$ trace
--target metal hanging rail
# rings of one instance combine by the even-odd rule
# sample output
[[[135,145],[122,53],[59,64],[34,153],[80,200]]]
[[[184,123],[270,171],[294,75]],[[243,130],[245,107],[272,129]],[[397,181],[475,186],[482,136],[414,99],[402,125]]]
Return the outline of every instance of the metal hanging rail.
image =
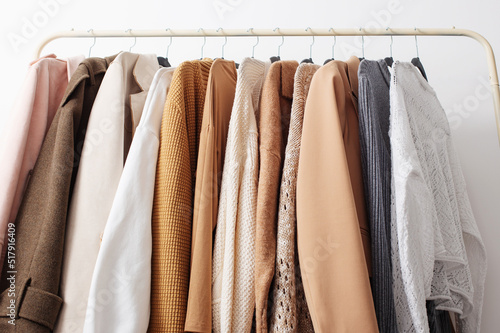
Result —
[[[150,30],[135,30],[129,29],[125,31],[117,30],[109,30],[67,31],[59,32],[45,38],[36,50],[36,58],[39,58],[44,47],[49,43],[54,40],[62,38],[93,38],[97,37],[102,38],[109,37],[113,38],[120,37],[223,37],[228,36],[235,37],[270,36],[287,36],[291,37],[308,36],[464,36],[477,40],[485,49],[489,73],[489,79],[492,90],[499,143],[500,143],[500,90],[495,58],[492,48],[487,39],[478,33],[474,31],[463,29],[457,29],[453,28],[398,28],[376,29],[313,29],[309,28],[305,29],[246,29],[212,29],[184,30],[180,29]]]

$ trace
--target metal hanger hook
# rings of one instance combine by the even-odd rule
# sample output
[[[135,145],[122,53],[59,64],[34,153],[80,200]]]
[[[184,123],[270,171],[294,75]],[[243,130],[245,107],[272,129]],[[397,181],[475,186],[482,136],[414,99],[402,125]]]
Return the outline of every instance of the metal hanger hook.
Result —
[[[281,35],[281,39],[282,39],[281,43],[278,47],[278,57],[280,57],[280,51],[281,47],[284,43],[284,37],[285,36]],[[275,31],[273,32],[279,31],[279,27],[276,28],[272,30]]]
[[[92,45],[90,46],[89,51],[88,57],[90,58],[91,55],[91,51],[94,46],[95,46],[96,42],[96,37],[94,37],[94,41]],[[90,33],[93,33],[93,29],[90,29],[86,32]]]
[[[278,57],[280,57],[280,51],[281,47],[284,43],[284,36],[281,36],[282,41],[280,45],[278,47]]]
[[[254,58],[255,47],[258,45],[260,40],[259,41],[259,36],[257,35],[256,34],[257,42],[254,46],[253,44],[252,51],[252,58]],[[253,28],[250,28],[246,31],[249,32],[253,33]]]
[[[336,35],[332,36],[334,37],[334,42],[332,46],[332,59],[334,59],[334,55],[335,47],[337,42],[336,37]],[[334,30],[335,29],[331,28],[330,27],[329,32],[333,32]]]
[[[259,44],[260,41],[259,36],[256,36],[257,40],[257,42],[254,46],[253,44],[252,51],[252,58],[254,58],[255,47]]]
[[[169,49],[171,45],[173,40],[171,35],[170,37],[170,41],[167,47],[166,56],[167,60],[168,59]],[[167,28],[166,30],[167,32],[170,31],[170,28]]]
[[[390,56],[392,59],[393,55],[393,35],[391,35],[390,38],[391,38],[390,49]]]
[[[364,60],[365,56],[365,50],[364,45],[365,47],[364,42],[365,44],[364,39],[364,35],[362,35],[362,57]]]
[[[206,36],[203,36],[204,40],[204,41],[201,47],[201,59],[203,59],[204,52],[204,48],[206,43]],[[201,27],[198,31],[199,32],[204,30]]]
[[[364,45],[365,47],[364,43],[365,45],[364,39],[364,35],[361,35],[362,43],[362,56],[363,60],[365,56],[364,53]],[[362,30],[361,26],[359,29],[360,33]]]
[[[225,40],[224,44],[222,46],[222,53],[221,51],[222,55],[221,58],[224,59],[224,53],[225,47],[227,43],[227,36],[224,36]],[[222,28],[221,27],[217,29],[216,32],[222,31]]]
[[[417,58],[419,58],[419,52],[418,45],[417,36],[415,33],[415,44],[416,48]],[[417,28],[415,27],[414,29],[416,33],[417,29]]]
[[[312,37],[312,42],[310,46],[310,59],[312,59],[312,48],[315,43],[315,38],[313,34]],[[312,34],[312,30],[309,26],[307,29],[306,27],[306,31],[309,31],[310,30]]]
[[[137,38],[137,37],[134,36],[134,43],[130,46],[129,51],[130,53],[132,49],[136,44]],[[124,32],[127,32],[131,34],[132,29],[128,29]]]
[[[136,44],[137,38],[138,37],[134,37],[134,41],[133,45],[130,46],[129,51],[130,53],[132,49]]]

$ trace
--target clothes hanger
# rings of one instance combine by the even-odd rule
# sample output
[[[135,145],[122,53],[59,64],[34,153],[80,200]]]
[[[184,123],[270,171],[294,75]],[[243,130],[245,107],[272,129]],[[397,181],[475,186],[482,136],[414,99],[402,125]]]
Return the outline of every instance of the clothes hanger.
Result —
[[[136,45],[137,37],[134,36],[134,42],[129,48],[129,52],[131,52],[132,48]],[[127,29],[125,32],[131,33],[131,30],[133,29]]]
[[[171,64],[169,63],[168,58],[169,49],[172,43],[172,36],[170,36],[170,41],[167,47],[166,56],[165,58],[164,58],[160,56],[157,57],[158,61],[160,66],[165,67],[171,67]],[[170,29],[171,28],[167,28],[166,31],[168,32]]]
[[[92,45],[91,45],[89,49],[88,58],[92,57],[91,56],[91,51],[94,46],[95,46],[96,42],[96,37],[94,37],[94,41]],[[90,29],[86,32],[92,33],[93,31],[93,29]]]
[[[312,36],[312,42],[310,46],[310,57],[308,59],[304,59],[300,62],[303,63],[314,63],[312,59],[312,48],[315,42],[315,38],[313,34]],[[312,30],[309,26],[305,31]]]
[[[224,35],[225,42],[224,43],[222,46],[221,51],[221,59],[225,59],[224,57],[225,47],[227,43],[228,40],[227,35]],[[237,70],[239,68],[239,64],[235,62],[235,66]],[[216,31],[217,32],[219,32],[223,30],[220,26]]]
[[[225,46],[227,43],[227,36],[224,36],[225,40],[224,44],[222,46],[221,54],[222,54],[221,58],[224,59],[224,54]]]
[[[334,49],[336,45],[336,37],[334,34],[334,42],[332,48],[332,57],[329,59],[325,60],[324,64],[322,65],[324,65],[333,60],[334,60]],[[330,28],[329,31],[333,31],[333,28]]]
[[[360,36],[362,37],[362,57],[357,59],[359,59],[359,61],[361,61],[365,59],[364,48],[364,35]],[[361,31],[361,27],[359,30]]]
[[[385,62],[386,62],[387,66],[392,67],[392,66],[394,62],[393,57],[393,37],[391,34],[390,53],[390,57],[388,57],[384,58]]]
[[[204,53],[204,49],[206,42],[206,36],[203,36],[204,40],[204,41],[201,47],[201,56],[200,60],[204,59],[203,58]],[[198,31],[199,32],[204,30],[201,27]]]
[[[260,40],[259,41],[259,36],[256,36],[257,40],[257,42],[254,46],[253,44],[252,51],[252,58],[254,58],[255,47],[259,44]],[[252,28],[248,30],[253,30],[253,28]]]
[[[277,61],[281,60],[280,55],[280,49],[281,47],[284,43],[284,37],[282,34],[281,39],[282,37],[282,41],[281,43],[278,47],[278,51],[277,56],[272,56],[270,59],[271,63],[273,63]],[[273,30],[274,31],[278,30],[279,32],[279,27],[278,27]]]
[[[426,74],[426,73],[420,60],[419,55],[418,46],[417,35],[415,35],[415,42],[417,57],[412,59],[411,62],[414,66],[418,68],[425,80],[428,80]],[[415,32],[417,30],[416,26],[415,28]]]

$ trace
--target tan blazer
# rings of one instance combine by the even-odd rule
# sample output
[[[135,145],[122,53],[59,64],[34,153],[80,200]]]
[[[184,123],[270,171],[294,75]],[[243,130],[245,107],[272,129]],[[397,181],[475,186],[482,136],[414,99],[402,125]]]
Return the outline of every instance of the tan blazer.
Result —
[[[366,217],[361,169],[357,105],[357,92],[358,88],[357,71],[359,64],[358,58],[352,57],[346,62],[332,61],[318,70],[313,78],[306,103],[298,171],[297,188],[297,236],[300,267],[306,296],[315,331],[320,332],[378,332],[369,280],[370,250],[369,232]]]
[[[84,60],[79,66],[70,80],[61,104],[56,114],[45,139],[21,204],[16,222],[15,267],[8,267],[8,255],[4,266],[1,282],[0,306],[3,309],[0,314],[0,332],[14,332],[47,333],[53,331],[63,300],[59,295],[59,288],[68,203],[71,198],[72,189],[79,164],[80,156],[88,120],[93,103],[107,68],[114,57],[104,59],[92,58]],[[16,298],[9,297],[7,279],[11,274],[6,272],[13,269],[17,270],[16,279]],[[11,299],[15,299],[15,326],[7,322],[12,319],[6,315]]]
[[[270,286],[274,275],[276,251],[277,208],[281,175],[289,129],[295,72],[299,64],[295,61],[278,61],[271,65],[263,85],[260,108],[259,131],[260,143],[259,147],[260,157],[260,167],[258,188],[255,257],[255,281],[256,315],[257,332],[267,332],[267,308]]]
[[[189,332],[212,332],[212,316],[211,312],[212,302],[211,294],[213,233],[217,220],[219,190],[220,190],[228,129],[235,94],[237,74],[234,62],[216,58],[211,66],[206,93],[198,155],[194,201],[190,279],[185,329]]]

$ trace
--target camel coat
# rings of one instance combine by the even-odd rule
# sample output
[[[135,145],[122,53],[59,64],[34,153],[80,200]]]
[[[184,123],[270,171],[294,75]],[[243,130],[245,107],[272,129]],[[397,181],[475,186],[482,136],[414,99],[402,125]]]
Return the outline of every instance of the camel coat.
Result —
[[[370,241],[365,208],[361,167],[357,102],[358,85],[357,74],[359,59],[352,56],[347,62],[331,61],[317,71],[312,80],[305,111],[297,180],[297,237],[300,266],[307,302],[316,332],[378,332],[369,280],[370,250]]]
[[[59,289],[68,203],[71,199],[72,188],[78,169],[81,151],[91,108],[105,73],[113,57],[104,59],[92,58],[84,60],[76,70],[69,83],[62,101],[45,139],[24,196],[16,221],[15,267],[4,266],[1,282],[0,307],[5,310],[15,300],[15,326],[8,323],[11,318],[7,316],[6,311],[0,312],[0,332],[11,332],[47,333],[53,331],[63,300],[59,295]],[[11,299],[6,281],[12,275],[7,272],[16,269],[16,294]]]
[[[216,225],[218,208],[218,199],[221,182],[229,122],[235,94],[237,73],[234,62],[216,58],[211,66],[206,93],[199,147],[194,202],[191,262],[191,269],[185,330],[189,332],[212,332],[211,299],[212,259],[212,246],[213,231]]]

